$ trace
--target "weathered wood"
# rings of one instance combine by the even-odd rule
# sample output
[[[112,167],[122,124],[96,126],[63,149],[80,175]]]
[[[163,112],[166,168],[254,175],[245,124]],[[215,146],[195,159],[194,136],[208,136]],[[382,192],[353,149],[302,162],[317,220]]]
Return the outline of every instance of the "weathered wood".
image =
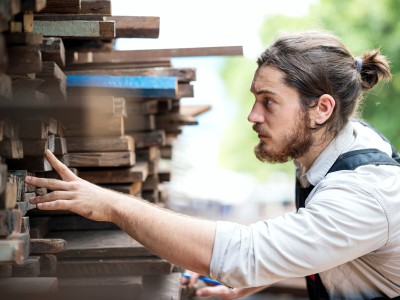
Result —
[[[20,76],[13,76],[12,81],[12,87],[13,101],[26,104],[32,104],[33,102],[38,103],[40,100],[37,93],[38,93],[36,89],[39,85],[43,83],[43,79],[33,79]]]
[[[17,193],[18,189],[17,180],[15,176],[8,176],[8,177],[4,192],[0,196],[0,209],[11,209],[15,207],[17,200]]]
[[[8,171],[7,173],[8,168],[6,164],[1,164],[0,162],[0,195],[3,194],[6,188],[8,179]]]
[[[49,37],[75,38],[115,38],[115,22],[111,21],[79,21],[79,20],[71,22],[69,21],[45,21],[35,20],[33,25],[34,31],[40,33],[44,36]]]
[[[176,127],[184,125],[197,125],[198,121],[193,117],[189,116],[185,116],[178,113],[173,113],[169,114],[157,115],[155,120],[157,129],[167,129]]]
[[[49,130],[49,123],[44,120],[36,119],[24,119],[19,122],[20,134],[21,139],[27,138],[36,139],[41,139],[45,140],[48,138]]]
[[[9,241],[20,241],[24,242],[22,244],[23,257],[26,258],[29,256],[30,252],[30,237],[29,232],[20,233],[16,233],[14,232],[6,238]]]
[[[132,152],[91,152],[87,153],[69,153],[70,167],[110,167],[129,166],[133,166],[135,163],[135,154]]]
[[[188,97],[194,97],[194,89],[193,85],[182,83],[180,84],[178,84],[178,90],[176,98],[178,99]]]
[[[1,263],[14,262],[18,264],[22,263],[24,258],[24,242],[21,240],[0,240],[0,261]],[[0,282],[2,281],[1,279]]]
[[[159,147],[155,146],[153,146],[146,148],[136,149],[135,154],[136,152],[136,157],[137,161],[148,161],[155,160],[160,155],[159,152]]]
[[[0,265],[0,277],[1,279],[9,277],[13,276],[12,275],[12,266],[9,262],[8,264],[3,263],[1,264]],[[1,283],[0,284],[0,290],[1,288],[3,293],[4,292],[2,288]],[[0,281],[1,282],[3,280],[0,280]]]
[[[210,111],[212,107],[211,105],[181,105],[180,108],[180,114],[194,117],[199,116],[199,115],[204,113]]]
[[[39,276],[40,272],[40,261],[39,263],[40,258],[38,257],[29,257],[24,260],[22,264],[16,264],[12,266],[12,276],[15,277],[35,277]]]
[[[151,190],[147,191],[142,191],[142,198],[152,203],[158,203],[159,201],[159,195],[158,190]]]
[[[50,134],[47,139],[21,139],[24,151],[24,157],[33,156],[44,156],[46,150],[48,149],[52,152],[54,152],[55,146],[55,136],[54,134]]]
[[[38,12],[42,10],[46,7],[46,3],[48,3],[48,0],[20,0],[21,2],[21,11],[36,12]]]
[[[159,146],[164,145],[166,141],[165,132],[161,130],[155,130],[157,131],[146,132],[130,133],[130,134],[135,140],[135,148],[140,149],[140,148],[144,148],[152,146]]]
[[[98,137],[94,138],[88,137],[69,137],[67,140],[67,145],[69,153],[76,152],[96,152],[100,150],[103,152],[115,152],[119,151],[132,152],[134,151],[134,139],[129,136],[123,136],[119,137]]]
[[[42,172],[51,171],[52,167],[49,163],[45,157],[35,157],[31,156],[33,157],[25,157],[21,159],[9,159],[5,161],[8,165],[10,169],[26,169],[30,172]]]
[[[11,77],[5,74],[1,73],[0,74],[0,101],[3,100],[11,100],[12,98],[12,82]]]
[[[79,231],[53,231],[48,234],[46,238],[61,239],[66,241],[67,246],[65,250],[55,255],[60,259],[75,258],[112,258],[153,256],[155,254],[152,253],[122,230],[83,230]]]
[[[170,145],[166,145],[160,148],[160,152],[161,158],[166,159],[172,159],[172,146]]]
[[[80,12],[81,8],[81,0],[67,0],[69,1],[61,0],[46,0],[46,6],[42,11],[41,9],[41,13],[52,13],[71,14],[75,14]]]
[[[0,155],[4,158],[14,158],[16,159],[21,158],[24,156],[23,149],[23,145],[21,141],[22,140],[12,139],[4,139],[0,144]]]
[[[166,182],[170,181],[171,177],[171,171],[169,170],[160,170],[158,173],[158,175],[160,182]]]
[[[110,21],[115,21],[116,25],[116,38],[158,38],[160,29],[160,17],[152,17],[130,16],[112,16],[110,17],[106,17],[105,20]]]
[[[84,179],[93,183],[97,184],[101,184],[124,183],[143,182],[147,178],[148,172],[148,162],[137,162],[134,167],[128,168],[123,168],[101,169],[96,170],[90,169],[83,169],[79,171],[79,176]]]
[[[30,218],[30,235],[32,239],[38,239],[42,238],[48,234],[49,230],[49,218],[47,217],[42,217],[38,218]]]
[[[125,99],[120,97],[106,96],[92,96],[88,95],[84,96],[72,96],[70,95],[65,109],[71,110],[75,114],[81,114],[83,118],[87,119],[90,118],[98,118],[99,115],[105,115],[122,116],[127,117],[126,107],[126,103]]]
[[[109,69],[87,70],[77,70],[67,71],[66,73],[70,75],[77,75],[81,74],[90,75],[98,75],[121,76],[147,76],[166,77],[164,76],[172,77],[176,77],[179,83],[186,83],[196,80],[196,70],[192,68],[166,68],[157,67],[153,68],[131,68],[123,69],[119,68]]]
[[[83,14],[98,14],[100,15],[111,16],[111,0],[81,0],[81,8],[80,13]]]
[[[59,67],[61,67],[61,68],[65,66],[65,48],[63,42],[61,38],[49,37],[45,38],[44,38],[43,42],[40,47],[41,52],[43,61],[52,61],[56,62]]]
[[[31,12],[27,12],[23,14],[23,28],[24,32],[33,32],[33,19],[34,21],[33,13]]]
[[[85,21],[105,21],[105,16],[103,15],[89,14],[53,14],[47,13],[49,14],[44,14],[38,13],[40,14],[35,14],[35,20],[48,21],[74,21],[78,20]]]
[[[59,281],[60,290],[64,299],[74,299],[97,300],[105,300],[110,299],[127,300],[136,299],[142,292],[142,276],[107,276],[105,277],[73,278],[60,278]]]
[[[126,101],[126,111],[128,116],[132,118],[136,117],[134,115],[152,114],[156,114],[158,111],[158,102],[160,102],[156,99],[150,99],[152,100],[140,101]]]
[[[96,136],[124,136],[124,117],[122,116],[111,117],[99,116],[96,118],[90,118],[82,120],[75,120],[73,116],[63,116],[67,119],[62,121],[65,127],[65,136],[68,140],[68,137]]]
[[[120,192],[121,193],[128,194],[134,196],[140,196],[140,195],[142,188],[142,182],[138,181],[139,182],[134,182],[131,184],[115,184],[101,185],[102,187]]]
[[[17,32],[13,33],[6,33],[5,36],[6,43],[9,45],[39,45],[43,43],[43,36],[40,34],[36,32]]]
[[[42,238],[40,239],[31,239],[30,241],[31,253],[36,254],[52,254],[61,252],[65,250],[67,246],[67,242],[63,239],[57,238]]]
[[[110,61],[101,63],[92,63],[92,60],[88,61],[80,61],[79,58],[81,54],[75,52],[73,58],[69,59],[65,70],[87,70],[110,69],[127,69],[140,68],[163,67],[171,67],[171,60],[168,58],[159,58],[137,59],[131,59],[134,61],[127,63],[115,63]]]
[[[135,60],[132,59],[156,58],[179,57],[204,56],[230,56],[243,55],[243,50],[242,46],[227,46],[225,47],[210,47],[188,48],[164,49],[128,50],[122,51],[100,52],[93,53],[93,62],[109,62],[111,61],[115,63],[117,62],[121,63],[122,62],[127,63]]]
[[[52,215],[48,222],[48,227],[50,232],[55,231],[79,230],[101,230],[116,229],[118,228],[115,224],[107,222],[101,222],[93,221],[77,215]],[[30,219],[36,219],[36,217]]]
[[[154,174],[152,175],[147,177],[144,183],[143,182],[142,190],[145,191],[156,190],[158,187],[159,181],[158,174]]]
[[[84,259],[74,260],[72,259],[58,260],[57,269],[57,276],[62,277],[79,277],[102,276],[118,276],[141,275],[146,275],[167,274],[171,273],[173,266],[168,262],[162,259],[153,257],[155,258],[114,258]]]
[[[45,277],[54,276],[56,272],[57,264],[57,258],[55,255],[49,254],[42,254],[44,255],[40,255],[40,275],[41,277]]]
[[[125,122],[125,131],[130,135],[135,132],[142,131],[149,131],[154,130],[156,129],[155,116],[153,115],[134,115],[132,116],[127,118]]]
[[[66,138],[60,137],[55,137],[54,148],[54,149],[53,153],[57,156],[62,155],[64,155],[68,153],[67,147],[67,143]]]
[[[88,94],[88,92],[99,93],[103,95],[109,95],[125,97],[144,97],[148,98],[161,97],[177,97],[177,81],[175,77],[126,76],[112,76],[90,75],[67,75],[68,80],[67,83],[69,93],[74,94],[81,92]]]
[[[61,299],[58,290],[58,279],[55,277],[45,277],[41,278],[35,277],[28,277],[26,278],[5,278],[0,281],[0,289],[2,292],[2,299],[19,300],[25,299],[34,300],[44,300]]]
[[[163,275],[143,276],[143,289],[144,291],[139,300],[162,299],[174,300],[178,300],[183,299],[181,296],[181,290],[182,288],[181,283],[182,273],[171,273],[173,274]]]
[[[12,216],[12,214],[10,210],[0,210],[0,237],[2,237],[2,238],[7,236],[12,232],[13,228],[12,224],[10,224],[9,220]]]
[[[39,46],[35,45],[15,45],[8,47],[8,63],[6,73],[11,74],[18,74],[37,73],[41,72],[42,68],[42,63],[41,54],[39,50]]]
[[[0,19],[7,21],[11,20],[14,15],[18,14],[21,10],[21,8],[20,1],[10,0],[4,0],[0,2],[1,3],[0,8]]]

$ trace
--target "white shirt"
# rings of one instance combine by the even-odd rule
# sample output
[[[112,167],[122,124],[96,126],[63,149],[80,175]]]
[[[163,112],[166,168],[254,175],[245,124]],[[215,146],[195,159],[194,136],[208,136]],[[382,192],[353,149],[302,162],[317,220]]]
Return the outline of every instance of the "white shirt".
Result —
[[[391,156],[392,152],[390,145],[371,129],[357,122],[349,122],[345,127],[320,155],[305,175],[308,182],[315,186],[305,203],[305,208],[300,208],[298,212],[288,213],[274,219],[257,222],[248,226],[227,222],[217,222],[216,233],[210,267],[210,277],[232,287],[264,286],[286,279],[318,273],[331,299],[368,299],[384,295],[394,297],[400,294],[400,167],[387,165],[363,165],[352,171],[338,171],[325,175],[336,160],[339,155],[354,150],[369,148],[376,148]]]

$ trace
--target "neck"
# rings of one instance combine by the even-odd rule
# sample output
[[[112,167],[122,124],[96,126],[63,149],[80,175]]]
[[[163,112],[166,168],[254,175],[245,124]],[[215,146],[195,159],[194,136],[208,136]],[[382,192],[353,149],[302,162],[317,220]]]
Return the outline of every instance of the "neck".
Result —
[[[332,135],[328,134],[329,135],[324,135],[324,131],[321,130],[314,133],[313,132],[315,142],[314,143],[310,148],[310,149],[306,154],[301,157],[297,159],[295,159],[296,162],[304,166],[306,171],[308,171],[314,162],[318,157],[326,148],[333,139],[334,138]]]

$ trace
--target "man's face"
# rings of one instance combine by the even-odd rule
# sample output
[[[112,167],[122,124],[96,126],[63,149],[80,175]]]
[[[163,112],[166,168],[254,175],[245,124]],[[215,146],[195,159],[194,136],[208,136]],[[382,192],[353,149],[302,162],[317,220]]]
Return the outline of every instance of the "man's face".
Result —
[[[254,123],[253,128],[258,134],[260,140],[258,145],[254,149],[256,157],[261,161],[280,163],[299,158],[308,152],[314,141],[311,130],[309,129],[310,123],[309,114],[301,108],[299,92],[285,84],[283,80],[283,72],[270,66],[265,66],[258,69],[254,77],[251,88],[251,92],[255,95],[255,102],[248,118],[250,122]]]

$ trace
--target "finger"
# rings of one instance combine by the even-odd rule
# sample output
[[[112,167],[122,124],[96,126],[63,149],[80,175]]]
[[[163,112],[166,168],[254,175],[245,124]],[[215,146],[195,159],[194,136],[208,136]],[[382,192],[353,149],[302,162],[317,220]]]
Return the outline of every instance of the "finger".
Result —
[[[72,192],[62,191],[53,191],[53,192],[40,196],[33,197],[29,199],[30,203],[35,204],[46,202],[61,200],[70,200],[73,198],[73,194]]]
[[[45,153],[46,157],[47,160],[61,177],[63,180],[67,181],[71,181],[77,178],[77,177],[66,165],[59,161],[53,153],[48,149],[47,149]]]
[[[25,181],[28,184],[36,187],[40,187],[47,188],[54,191],[57,190],[67,190],[70,188],[70,184],[67,182],[51,178],[41,178],[30,176],[26,176]]]
[[[224,286],[220,285],[222,286],[207,287],[199,289],[196,291],[196,295],[200,297],[219,296],[217,297],[227,296],[231,293],[230,289],[228,287]]]
[[[194,287],[197,282],[199,277],[200,277],[200,274],[196,273],[192,273],[190,278],[189,279],[189,287]]]
[[[70,210],[72,203],[71,205],[71,201],[67,200],[55,200],[57,201],[40,203],[37,204],[37,208],[41,210]]]

